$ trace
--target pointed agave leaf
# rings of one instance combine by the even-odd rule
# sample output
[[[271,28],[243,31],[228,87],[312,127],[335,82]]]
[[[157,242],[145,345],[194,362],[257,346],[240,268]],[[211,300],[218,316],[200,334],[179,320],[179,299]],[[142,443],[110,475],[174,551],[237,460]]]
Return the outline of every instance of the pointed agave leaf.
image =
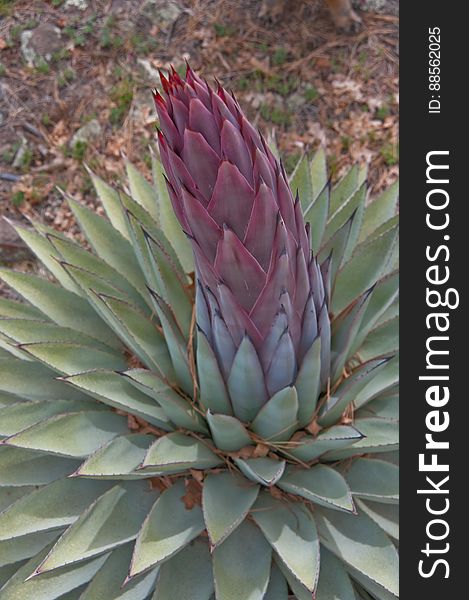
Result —
[[[313,600],[313,594],[306,587],[301,584],[298,580],[285,565],[281,559],[274,554],[275,563],[284,577],[287,582],[290,589],[293,592],[295,600]],[[290,594],[287,598],[291,598]]]
[[[399,182],[397,181],[386,189],[379,197],[375,199],[366,207],[363,220],[362,228],[360,234],[359,242],[363,241],[384,223],[395,215],[397,210],[397,205],[399,193]]]
[[[349,447],[362,439],[363,435],[353,427],[348,425],[335,425],[320,432],[317,437],[309,436],[305,436],[300,439],[297,446],[288,449],[289,454],[296,458],[306,462],[319,458],[323,454],[328,451]]]
[[[399,272],[393,272],[379,280],[373,289],[364,314],[360,324],[360,328],[354,339],[349,352],[350,356],[354,355],[358,350],[369,333],[379,323],[381,318],[387,313],[387,311],[397,299],[399,284]],[[386,322],[395,315],[391,315],[385,318]]]
[[[258,528],[250,522],[245,520],[223,543],[213,551],[213,567],[216,596],[225,600],[262,600],[268,586],[271,563],[271,548]]]
[[[164,436],[157,439],[149,448],[142,464],[142,468],[150,467],[154,470],[175,472],[182,471],[189,469],[207,469],[220,465],[222,461],[207,445],[198,439],[189,436],[179,432],[175,432]]]
[[[367,500],[375,501],[385,503],[398,503],[399,499],[399,468],[391,463],[382,460],[365,458],[357,458],[352,464],[345,474],[347,481],[354,496]]]
[[[21,498],[0,514],[0,540],[6,540],[16,538],[36,532],[43,531],[48,531],[65,527],[73,523],[84,509],[88,507],[96,498],[110,488],[112,484],[108,482],[101,482],[85,480],[62,479],[40,488]]]
[[[291,467],[287,467],[284,474],[277,484],[282,489],[286,491],[306,498],[317,504],[348,513],[354,513],[355,510],[350,490],[344,478],[335,469],[321,464],[317,464],[308,470],[301,468]]]
[[[127,228],[127,224],[120,200],[118,191],[113,188],[88,169],[88,171],[99,199],[100,200],[113,227],[122,234],[125,238],[129,239],[129,234]]]
[[[266,440],[271,442],[282,441],[287,441],[298,426],[298,399],[295,387],[287,387],[275,394],[261,409],[252,423],[252,427],[253,431]]]
[[[323,243],[323,239],[329,211],[330,193],[329,185],[325,184],[322,190],[318,196],[314,201],[307,209],[304,214],[305,222],[310,224],[311,230],[312,248],[313,254],[317,254]]]
[[[228,388],[233,408],[234,414],[242,421],[250,421],[254,419],[261,408],[267,400],[267,393],[264,382],[264,374],[256,351],[248,336],[245,336],[242,341],[235,355],[228,380]]]
[[[41,573],[53,570],[75,562],[79,562],[115,548],[132,540],[136,537],[144,519],[156,498],[158,494],[150,491],[146,482],[131,482],[130,486],[125,484],[117,485],[106,492],[92,503],[66,531],[56,543],[45,559],[39,566],[36,571]]]
[[[206,417],[214,443],[218,448],[227,452],[235,452],[248,445],[253,443],[246,428],[238,419],[229,415],[221,414],[213,414],[208,410]]]
[[[384,504],[380,502],[367,502],[357,499],[357,505],[360,510],[365,513],[383,529],[388,535],[396,540],[399,540],[399,506],[396,504]]]
[[[313,198],[313,188],[309,162],[305,153],[298,162],[294,170],[290,179],[290,187],[294,195],[298,194],[303,211],[309,206]]]
[[[144,274],[148,286],[162,294],[164,290],[163,283],[160,272],[155,265],[154,258],[150,257],[150,251],[144,234],[147,230],[135,216],[133,212],[127,210],[126,217],[131,238],[131,242],[134,254],[135,254],[141,269]],[[127,199],[126,202],[129,203],[131,199]],[[150,219],[149,215],[145,216]],[[133,211],[135,206],[133,204]],[[154,223],[152,224],[156,227]]]
[[[170,380],[175,377],[166,342],[160,330],[153,321],[131,304],[117,298],[101,294],[99,298],[119,325],[119,335],[124,338],[129,346],[148,368],[156,368],[161,375]]]
[[[369,402],[395,388],[399,381],[399,356],[397,355],[388,360],[387,362],[366,385],[357,395],[354,402],[357,409],[363,407]]]
[[[121,348],[121,342],[109,328],[95,312],[86,300],[77,295],[41,278],[28,274],[0,269],[0,276],[6,283],[58,325],[71,328],[96,338],[115,348]]]
[[[0,541],[0,568],[34,556],[58,537],[61,531],[57,530],[48,532],[34,532],[27,535],[12,539],[13,540]]]
[[[33,362],[34,360],[25,352],[20,349],[16,343],[12,339],[1,333],[0,334],[0,358],[7,359],[11,359],[12,357],[20,359],[24,361]]]
[[[128,280],[142,296],[146,296],[145,281],[130,243],[120,232],[115,229],[111,223],[88,208],[67,196],[67,200],[72,211],[87,239],[98,256]]]
[[[194,383],[189,364],[189,360],[187,347],[187,343],[182,334],[175,320],[170,307],[165,303],[163,299],[153,292],[152,297],[154,301],[154,306],[159,318],[168,349],[173,365],[176,376],[181,387],[187,394],[192,395],[194,391]]]
[[[154,505],[146,519],[141,529],[136,542],[130,569],[130,577],[134,576],[145,571],[151,567],[156,566],[178,553],[201,533],[205,527],[201,507],[195,506],[191,509],[187,509],[183,500],[185,493],[184,481],[180,480],[163,492]]]
[[[195,431],[201,433],[209,433],[204,419],[193,407],[190,402],[179,394],[157,375],[145,369],[133,369],[123,373],[135,387],[156,400],[170,420],[178,427],[182,427],[191,431]]]
[[[317,255],[317,259],[320,265],[329,257],[331,257],[330,274],[331,289],[334,290],[337,274],[344,261],[345,254],[355,218],[355,212],[346,223],[337,231],[331,237],[320,249]]]
[[[396,317],[388,321],[375,327],[368,335],[360,348],[359,353],[362,360],[368,360],[374,357],[392,353],[397,351],[399,347],[399,317]]]
[[[373,453],[389,452],[398,449],[399,445],[399,427],[397,422],[389,420],[376,418],[362,418],[354,420],[354,427],[363,434],[364,437],[351,447],[347,449],[328,452],[324,457],[325,460],[332,461],[341,460],[352,456]]]
[[[398,570],[398,562],[397,553],[392,543],[383,531],[364,513],[360,513],[353,518],[335,511],[320,509],[315,515],[321,542],[332,553],[367,579],[380,586],[389,592],[397,594],[398,584],[397,580]]]
[[[398,600],[398,589],[395,594],[384,588],[352,567],[348,566],[347,569],[350,575],[355,582],[356,589],[358,590],[361,595],[360,597],[368,600],[371,598],[380,598],[380,600]]]
[[[356,418],[369,417],[376,417],[394,420],[399,420],[399,394],[391,392],[376,398],[357,411],[356,414]]]
[[[363,214],[365,206],[367,187],[364,182],[343,206],[331,217],[327,224],[323,239],[323,244],[327,241],[354,215],[353,222],[349,236],[346,249],[344,253],[344,261],[348,260],[357,242],[362,221]]]
[[[21,360],[29,362],[34,362],[34,359],[25,352],[19,348],[18,344],[13,340],[9,337],[0,332],[0,358],[5,359],[18,358]],[[3,320],[4,319],[0,319],[0,325]]]
[[[90,395],[113,407],[132,413],[167,431],[171,431],[172,427],[164,411],[152,400],[145,394],[136,389],[125,377],[118,373],[111,371],[102,370],[102,371],[97,370],[65,377],[64,380],[85,391]]]
[[[176,598],[180,600],[210,600],[214,589],[211,559],[207,543],[200,538],[192,542],[175,555],[172,559],[165,562],[161,565],[153,600],[172,600]]]
[[[397,225],[370,241],[364,242],[357,247],[350,260],[342,267],[337,276],[332,303],[332,309],[335,314],[339,313],[357,297],[372,286],[385,273],[397,236]]]
[[[189,338],[191,323],[193,304],[188,289],[186,281],[180,279],[176,271],[162,248],[150,235],[145,232],[145,240],[148,250],[148,254],[149,260],[155,274],[155,278],[158,283],[158,289],[165,302],[170,305],[180,329],[186,339]]]
[[[54,371],[38,363],[28,361],[24,361],[17,358],[10,358],[0,360],[0,390],[17,395],[24,399],[39,400],[46,400],[61,399],[65,398],[73,400],[86,400],[86,395],[55,379],[57,375]]]
[[[259,498],[254,507],[252,517],[280,558],[298,581],[311,592],[315,590],[319,573],[319,542],[313,515],[303,505],[293,503],[288,506],[264,492]]]
[[[310,164],[310,172],[314,198],[317,198],[319,194],[327,183],[328,179],[326,159],[324,148],[321,146],[316,152],[313,157]]]
[[[19,236],[65,289],[76,294],[81,295],[81,290],[64,270],[60,264],[60,255],[48,239],[43,235],[36,231],[20,226],[16,226],[15,229]]]
[[[121,271],[118,271],[103,260],[77,244],[68,240],[64,240],[56,236],[48,235],[49,239],[60,254],[64,262],[69,265],[79,268],[91,274],[94,280],[98,279],[112,285],[112,287],[122,291],[125,297],[129,298],[132,302],[142,310],[148,312],[149,308],[146,302],[146,295],[143,290],[141,294],[126,278]],[[72,272],[72,276],[77,284],[88,294],[87,282],[77,280],[76,274]],[[69,274],[70,270],[66,269]]]
[[[46,548],[18,570],[1,589],[2,600],[45,600],[49,600],[53,598],[66,598],[66,594],[90,581],[103,565],[108,555],[104,555],[83,563],[77,566],[66,567],[58,573],[48,573],[38,578],[34,577],[25,581],[34,571],[38,564],[47,552]]]
[[[240,470],[247,478],[256,483],[259,483],[265,486],[272,486],[276,484],[284,473],[286,462],[266,457],[264,458],[254,458],[248,459],[234,458],[234,461]]]
[[[89,410],[76,413],[61,414],[53,416],[6,439],[2,443],[17,447],[37,450],[66,457],[78,458],[87,456],[104,443],[115,437],[128,431],[126,418],[110,411],[95,411]]]
[[[65,262],[61,262],[63,267],[80,286],[86,295],[88,301],[92,306],[95,312],[107,325],[111,330],[115,332],[121,341],[121,348],[123,342],[131,347],[133,342],[126,330],[111,311],[104,305],[101,296],[105,296],[117,298],[132,305],[132,301],[126,293],[98,276],[90,271],[70,264]],[[144,314],[149,314],[147,310],[143,310]]]
[[[162,230],[170,240],[185,272],[190,273],[194,271],[194,263],[192,251],[190,244],[179,223],[175,215],[168,192],[164,174],[164,170],[160,161],[152,154],[152,169],[154,184],[157,194],[159,222]]]
[[[115,438],[100,448],[86,459],[72,475],[76,477],[81,477],[105,479],[117,479],[122,480],[135,478],[139,478],[142,476],[133,472],[142,462],[149,446],[154,440],[154,435],[136,434],[130,434]]]
[[[20,356],[21,351],[16,350],[7,340],[3,339],[0,334],[0,359],[6,359],[10,358],[14,356],[21,359],[27,360],[26,355]]]
[[[212,547],[218,546],[243,522],[256,499],[259,491],[259,486],[251,483],[239,476],[226,471],[217,474],[211,473],[205,478],[203,488],[202,505],[205,523]]]
[[[109,556],[104,564],[96,574],[78,600],[145,600],[153,589],[158,572],[156,569],[141,577],[137,577],[123,586],[124,582],[126,578],[132,553],[132,544],[127,544],[114,550]]]
[[[30,485],[20,486],[12,487],[8,486],[0,487],[0,513],[4,511],[8,507],[22,497],[34,491],[35,487]]]
[[[0,590],[7,583],[10,578],[14,576],[17,571],[27,563],[27,559],[13,564],[9,564],[3,567],[0,567]]]
[[[147,256],[138,255],[145,249],[144,236],[145,231],[156,242],[174,271],[182,282],[186,281],[186,277],[179,260],[166,234],[145,209],[127,195],[121,193],[120,200],[125,211],[128,230],[131,236],[133,246],[141,265],[143,272],[147,274],[148,267]]]
[[[4,334],[19,344],[24,344],[42,342],[71,342],[91,346],[100,350],[108,352],[113,352],[117,358],[121,354],[109,346],[87,335],[69,328],[61,327],[49,321],[33,319],[15,318],[0,318],[0,333]]]
[[[7,486],[44,485],[61,478],[73,472],[78,467],[79,462],[75,460],[71,460],[25,449],[3,446],[0,445],[0,486]]]
[[[12,405],[22,401],[22,399],[11,394],[0,391],[0,407],[8,407]],[[0,357],[3,360],[8,357]],[[12,358],[9,355],[8,358]]]
[[[356,400],[357,396],[368,384],[375,377],[385,368],[389,361],[386,359],[374,359],[360,366],[346,379],[339,386],[327,400],[324,404],[319,414],[318,423],[323,427],[327,427],[336,423],[349,405]]]
[[[323,546],[321,548],[321,567],[316,595],[316,600],[356,600],[356,598],[351,581],[341,562]]]
[[[152,218],[157,222],[159,222],[157,194],[155,189],[136,168],[133,164],[127,161],[126,165],[126,169],[132,198],[148,211]]]
[[[336,381],[340,376],[347,361],[350,357],[350,353],[353,343],[361,324],[373,291],[371,288],[355,300],[356,301],[340,315],[336,317],[332,323],[331,340],[331,380]]]
[[[6,298],[0,297],[0,317],[4,318],[21,319],[27,319],[36,320],[47,319],[42,312],[37,309],[32,305]]]
[[[11,436],[43,420],[55,415],[89,409],[100,409],[100,406],[92,402],[86,401],[58,400],[52,401],[48,400],[46,401],[32,401],[20,402],[8,407],[2,409],[2,417],[0,423],[0,435],[5,436]]]
[[[321,338],[318,337],[307,352],[303,360],[294,385],[298,396],[298,427],[303,427],[310,423],[315,412],[320,389],[320,369],[321,347]]]
[[[82,345],[77,343],[55,342],[37,342],[30,344],[21,344],[21,348],[40,361],[49,367],[63,374],[70,375],[93,369],[111,369],[120,370],[126,368],[126,362],[123,356],[119,356],[114,353],[98,349],[93,346]]]
[[[332,191],[331,198],[331,215],[334,215],[350,198],[355,192],[359,186],[359,181],[358,177],[359,173],[359,169],[356,163],[337,184]]]
[[[199,329],[197,339],[197,365],[200,393],[200,403],[206,408],[215,413],[219,413],[228,415],[232,415],[232,407],[226,389],[225,383],[219,369],[218,363],[213,351],[204,333]]]
[[[277,566],[275,562],[272,562],[269,584],[265,595],[263,600],[288,600],[288,586],[286,580]]]

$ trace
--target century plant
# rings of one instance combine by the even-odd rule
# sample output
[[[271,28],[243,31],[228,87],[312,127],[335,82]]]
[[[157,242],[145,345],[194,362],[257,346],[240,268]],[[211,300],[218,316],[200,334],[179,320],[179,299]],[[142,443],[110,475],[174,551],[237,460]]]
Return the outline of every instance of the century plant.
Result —
[[[274,147],[248,122],[234,96],[219,85],[212,88],[188,67],[184,78],[173,70],[154,94],[159,120],[158,143],[161,162],[153,155],[153,184],[127,162],[128,187],[110,186],[90,172],[107,219],[72,199],[67,199],[91,249],[38,222],[16,230],[50,272],[46,278],[2,268],[0,276],[26,303],[0,297],[0,599],[5,600],[148,600],[307,600],[388,600],[397,598],[398,464],[397,332],[398,326],[397,183],[373,200],[369,198],[365,167],[355,166],[333,187],[328,178],[323,150],[301,160],[289,179]]]

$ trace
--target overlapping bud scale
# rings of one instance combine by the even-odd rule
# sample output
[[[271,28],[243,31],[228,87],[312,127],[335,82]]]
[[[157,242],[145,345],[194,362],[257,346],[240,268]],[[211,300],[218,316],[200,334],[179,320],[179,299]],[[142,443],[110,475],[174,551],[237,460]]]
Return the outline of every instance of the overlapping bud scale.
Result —
[[[329,368],[330,326],[328,312],[327,268],[321,269],[312,254],[308,226],[304,222],[299,199],[293,197],[284,169],[261,136],[245,117],[234,97],[220,86],[215,91],[188,67],[184,80],[173,70],[168,78],[161,76],[163,93],[155,92],[155,102],[160,122],[159,145],[162,161],[168,177],[167,185],[177,218],[192,244],[195,260],[198,285],[196,302],[198,327],[206,337],[216,356],[224,379],[228,380],[234,358],[243,340],[254,348],[263,371],[266,401],[279,390],[294,383],[303,359],[315,340],[321,338],[321,382],[325,386]]]

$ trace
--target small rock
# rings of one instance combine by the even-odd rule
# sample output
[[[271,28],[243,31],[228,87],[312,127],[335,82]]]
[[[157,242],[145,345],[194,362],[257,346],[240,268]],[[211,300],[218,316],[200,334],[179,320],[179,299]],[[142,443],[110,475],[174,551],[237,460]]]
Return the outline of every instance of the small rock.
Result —
[[[79,142],[83,142],[87,143],[100,137],[102,132],[102,127],[97,119],[92,119],[87,123],[77,130],[73,136],[70,142],[70,147],[72,148]]]
[[[112,0],[111,6],[109,10],[113,14],[119,14],[125,12],[128,0]]]
[[[166,29],[171,26],[174,22],[181,14],[183,10],[178,3],[172,0],[148,0],[143,4],[142,13],[150,19],[154,25],[162,29]]]
[[[159,75],[158,70],[153,67],[148,59],[138,58],[137,63],[143,68],[144,74],[149,83],[154,85],[159,82]]]
[[[49,23],[43,23],[33,30],[26,30],[21,33],[21,50],[24,58],[30,68],[36,65],[40,59],[50,61],[54,53],[61,49],[62,45],[61,40],[61,32],[59,28]]]
[[[71,8],[71,10],[75,8],[79,10],[84,11],[88,8],[88,2],[85,0],[66,0],[64,7],[67,9]]]
[[[15,155],[13,160],[12,165],[15,168],[19,168],[21,167],[23,163],[23,159],[26,153],[27,147],[27,142],[26,138],[22,137],[21,139],[21,143]]]
[[[304,93],[297,91],[288,96],[287,103],[289,108],[293,111],[295,111],[301,109],[306,103],[305,96],[304,98]]]
[[[153,103],[151,93],[147,90],[139,90],[134,97],[133,101],[132,110],[131,116],[135,122],[140,124],[144,124],[153,110]]]
[[[36,53],[30,45],[30,41],[32,36],[32,30],[24,30],[21,34],[21,39],[20,37],[21,45],[21,51],[24,59],[28,65],[32,67],[37,57]]]
[[[387,14],[397,16],[399,8],[398,5],[398,0],[352,0],[353,7],[366,12],[375,12],[383,14]]]

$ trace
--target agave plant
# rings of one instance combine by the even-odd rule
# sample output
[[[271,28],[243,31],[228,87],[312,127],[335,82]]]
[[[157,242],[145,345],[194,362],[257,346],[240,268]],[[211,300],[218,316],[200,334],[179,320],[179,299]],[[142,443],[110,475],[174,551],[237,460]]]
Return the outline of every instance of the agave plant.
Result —
[[[160,122],[159,143],[161,161],[153,159],[153,185],[127,163],[128,188],[115,189],[90,173],[107,218],[67,198],[88,242],[88,249],[39,222],[16,230],[50,272],[48,279],[2,268],[0,276],[26,303],[0,298],[0,597],[4,600],[118,600],[288,600],[397,599],[398,404],[397,397],[397,185],[375,199],[368,199],[365,169],[355,166],[333,188],[328,180],[324,152],[320,149],[311,161],[303,156],[289,181],[275,150],[246,120],[235,98],[220,86],[214,90],[188,68],[185,79],[172,72],[155,98]]]

